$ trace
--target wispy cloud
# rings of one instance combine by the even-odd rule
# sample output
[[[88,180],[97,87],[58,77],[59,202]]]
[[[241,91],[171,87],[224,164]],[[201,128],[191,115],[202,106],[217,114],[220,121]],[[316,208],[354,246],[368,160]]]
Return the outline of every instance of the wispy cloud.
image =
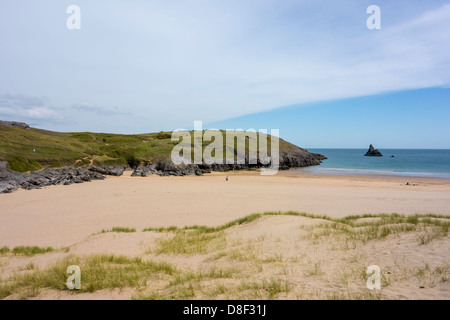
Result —
[[[122,111],[119,108],[115,107],[103,107],[84,102],[82,103],[74,104],[70,107],[76,110],[81,111],[93,113],[103,116],[120,115],[128,115],[131,113]]]
[[[47,105],[49,99],[45,97],[34,96],[19,94],[11,94],[7,93],[5,94],[0,94],[0,117],[11,118],[16,118],[30,120],[54,120],[61,119],[61,116],[57,113],[55,109]]]
[[[120,131],[126,123],[133,122],[132,130],[145,131],[186,127],[194,120],[215,121],[268,110],[288,105],[369,95],[392,91],[450,85],[450,13],[450,6],[444,1],[378,0],[382,13],[382,30],[366,29],[367,7],[372,1],[358,0],[324,1],[302,0],[152,1],[112,2],[78,0],[82,13],[82,30],[69,32],[62,21],[61,14],[50,0],[39,1],[24,0],[27,5],[8,2],[0,13],[0,37],[6,49],[0,52],[1,67],[0,84],[4,91],[47,95],[59,106],[67,107],[60,112],[85,122],[87,111],[94,126],[106,114],[124,115],[108,121],[111,131]],[[74,104],[82,96],[89,104]],[[36,115],[56,116],[36,109]],[[31,110],[22,107],[21,111],[31,116]],[[131,114],[139,115],[139,120],[131,119]],[[121,110],[132,110],[129,117]],[[25,17],[27,10],[33,14]]]

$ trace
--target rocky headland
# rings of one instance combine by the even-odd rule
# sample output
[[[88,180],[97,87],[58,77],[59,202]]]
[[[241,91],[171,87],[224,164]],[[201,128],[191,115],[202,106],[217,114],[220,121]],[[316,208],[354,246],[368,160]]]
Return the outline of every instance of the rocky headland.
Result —
[[[21,188],[28,190],[54,185],[67,185],[105,179],[105,176],[121,176],[125,170],[133,170],[132,177],[146,177],[154,174],[162,176],[175,176],[200,175],[214,171],[251,170],[270,166],[259,162],[255,164],[249,164],[247,154],[245,164],[187,164],[175,165],[171,159],[171,151],[173,147],[170,133],[160,133],[136,135],[121,135],[94,133],[61,133],[32,128],[24,123],[9,121],[0,121],[0,193],[9,193]],[[280,139],[279,158],[279,169],[283,170],[295,167],[302,167],[318,165],[327,157],[313,153]]]

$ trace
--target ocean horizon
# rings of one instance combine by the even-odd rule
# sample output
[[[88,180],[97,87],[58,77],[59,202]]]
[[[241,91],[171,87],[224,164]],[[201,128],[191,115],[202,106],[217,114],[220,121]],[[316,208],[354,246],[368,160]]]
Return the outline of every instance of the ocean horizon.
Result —
[[[309,172],[317,174],[327,174],[346,175],[350,174],[361,175],[389,175],[419,177],[424,177],[450,179],[450,149],[378,149],[384,157],[371,157],[363,156],[368,149],[350,148],[307,148],[308,151],[322,154],[328,158],[319,166],[309,167],[294,169],[303,172]]]

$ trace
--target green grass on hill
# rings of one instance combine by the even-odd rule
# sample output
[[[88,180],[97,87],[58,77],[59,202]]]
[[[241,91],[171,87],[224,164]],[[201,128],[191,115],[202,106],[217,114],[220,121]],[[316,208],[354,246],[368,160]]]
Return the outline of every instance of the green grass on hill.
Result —
[[[12,127],[0,126],[0,161],[8,161],[12,170],[23,172],[39,170],[48,167],[61,167],[69,165],[79,167],[93,165],[127,165],[133,167],[140,164],[147,164],[157,159],[166,159],[170,157],[173,147],[179,143],[171,141],[171,132],[165,132],[130,135],[82,132],[76,133],[69,133],[55,132],[32,128],[28,130]],[[280,138],[280,151],[296,147]],[[204,147],[212,142],[203,140]],[[191,134],[192,142],[194,136]]]

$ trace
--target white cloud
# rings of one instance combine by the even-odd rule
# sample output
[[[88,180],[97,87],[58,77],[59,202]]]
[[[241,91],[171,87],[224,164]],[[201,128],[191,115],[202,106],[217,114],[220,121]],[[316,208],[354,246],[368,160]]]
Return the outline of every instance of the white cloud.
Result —
[[[50,120],[56,119],[60,119],[60,116],[52,110],[48,108],[42,107],[34,107],[26,109],[5,107],[0,107],[0,116],[23,118],[38,120],[49,119]]]
[[[26,117],[33,119],[56,119],[60,118],[57,113],[50,109],[45,107],[37,107],[29,109],[23,111]]]
[[[234,17],[218,15],[222,24],[214,23],[215,15],[204,18],[204,24],[180,17],[170,25],[165,21],[161,21],[161,47],[166,49],[158,50],[166,59],[143,62],[143,68],[158,76],[159,81],[150,76],[150,85],[147,94],[152,111],[159,117],[170,116],[175,123],[185,118],[212,121],[267,110],[286,105],[375,94],[392,91],[439,86],[450,83],[450,33],[444,30],[450,30],[450,5],[444,5],[396,25],[385,23],[381,30],[369,30],[365,28],[365,10],[351,17],[348,22],[339,20],[345,9],[335,9],[336,21],[327,22],[334,12],[327,12],[322,23],[309,21],[305,16],[298,17],[299,22],[278,21],[266,12],[245,11]],[[171,37],[176,37],[176,46],[172,47]],[[260,25],[268,23],[272,29]],[[178,113],[180,119],[171,116]],[[295,37],[295,27],[299,33]],[[209,22],[211,27],[204,29]]]
[[[242,0],[213,1],[208,0],[178,1],[135,1],[131,2],[79,1],[82,14],[82,30],[68,32],[52,1],[44,0],[37,5],[30,1],[19,9],[0,12],[0,37],[8,50],[0,51],[0,61],[5,61],[0,76],[0,87],[9,92],[25,92],[38,96],[45,93],[56,105],[67,107],[55,112],[95,126],[102,115],[111,114],[124,115],[107,121],[111,131],[119,131],[127,125],[127,130],[144,131],[185,127],[195,120],[216,121],[293,104],[368,95],[392,91],[450,85],[450,5],[439,5],[444,1],[379,1],[382,13],[382,30],[367,30],[366,25],[368,2],[351,0],[334,1],[292,0]],[[28,115],[54,117],[46,103],[41,101],[36,107],[47,108],[49,112],[22,107],[21,112]],[[20,13],[25,7],[33,13],[24,20]],[[27,32],[35,26],[39,26],[39,32]],[[80,100],[90,103],[76,104]],[[88,120],[85,112],[91,112]]]
[[[45,97],[41,97],[18,94],[12,94],[6,93],[4,94],[0,94],[0,117],[6,117],[10,119],[42,120],[56,120],[61,119],[60,115],[56,113],[52,107],[46,106],[48,99]]]

